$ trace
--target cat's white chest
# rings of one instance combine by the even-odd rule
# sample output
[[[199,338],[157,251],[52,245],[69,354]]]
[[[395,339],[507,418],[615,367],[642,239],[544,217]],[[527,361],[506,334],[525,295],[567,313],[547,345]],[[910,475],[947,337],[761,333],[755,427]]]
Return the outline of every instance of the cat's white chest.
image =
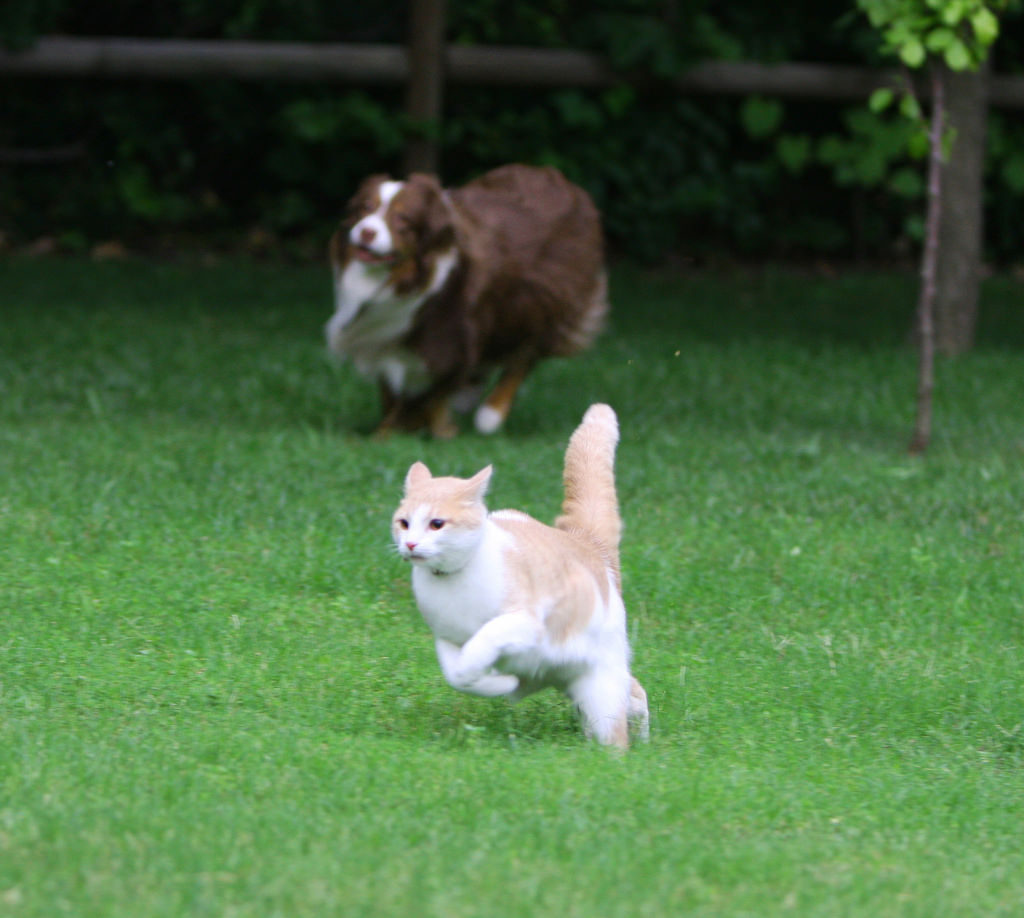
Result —
[[[502,564],[501,533],[490,532],[470,561],[463,569],[451,574],[435,574],[425,567],[414,567],[412,579],[413,591],[420,611],[434,635],[461,646],[487,622],[502,612],[502,602],[505,586],[505,575]]]

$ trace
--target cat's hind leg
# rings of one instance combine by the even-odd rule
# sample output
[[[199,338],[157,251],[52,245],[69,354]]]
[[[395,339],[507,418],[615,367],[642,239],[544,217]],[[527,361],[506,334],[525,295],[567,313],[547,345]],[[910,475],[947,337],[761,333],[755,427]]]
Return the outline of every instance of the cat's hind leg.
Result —
[[[647,742],[649,738],[649,715],[647,694],[635,677],[630,677],[631,679],[627,716],[630,732],[643,742]]]
[[[629,744],[629,736],[627,714],[629,709],[630,689],[628,670],[593,668],[577,678],[568,688],[568,693],[579,709],[586,735],[595,739],[603,745],[611,745],[625,749]]]

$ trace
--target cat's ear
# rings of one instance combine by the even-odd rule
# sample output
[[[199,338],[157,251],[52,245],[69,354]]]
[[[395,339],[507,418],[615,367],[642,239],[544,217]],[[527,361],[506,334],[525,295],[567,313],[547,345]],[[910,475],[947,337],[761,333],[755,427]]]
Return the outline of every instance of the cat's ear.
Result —
[[[425,482],[431,479],[432,476],[428,468],[423,462],[417,461],[410,468],[405,479],[405,488],[407,492],[412,488]]]
[[[466,482],[466,493],[470,500],[477,501],[481,501],[485,495],[493,472],[493,467],[489,465],[476,474]]]

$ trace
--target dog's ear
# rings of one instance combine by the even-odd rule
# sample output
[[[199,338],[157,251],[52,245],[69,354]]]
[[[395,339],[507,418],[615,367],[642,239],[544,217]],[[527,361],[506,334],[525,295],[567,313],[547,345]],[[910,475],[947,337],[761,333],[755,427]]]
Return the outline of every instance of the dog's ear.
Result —
[[[413,172],[407,178],[407,184],[411,187],[415,187],[421,189],[425,192],[433,191],[440,194],[441,186],[437,175],[419,172]]]
[[[422,201],[422,221],[424,248],[436,248],[450,244],[453,234],[453,230],[449,206],[444,199],[445,192],[436,176],[423,173],[412,173],[408,179],[408,185],[417,189]]]
[[[376,209],[379,204],[379,189],[386,182],[391,180],[389,175],[380,173],[371,175],[362,180],[352,197],[347,203],[341,224],[350,226],[356,222],[360,217]]]
[[[361,181],[355,193],[354,198],[364,197],[371,194],[376,195],[377,191],[382,184],[392,180],[390,175],[383,173],[377,173],[368,176]]]

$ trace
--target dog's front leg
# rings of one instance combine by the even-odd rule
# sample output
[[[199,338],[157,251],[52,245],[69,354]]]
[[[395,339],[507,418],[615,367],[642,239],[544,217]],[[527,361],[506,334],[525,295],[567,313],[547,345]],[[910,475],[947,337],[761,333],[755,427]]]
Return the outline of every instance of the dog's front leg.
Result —
[[[450,439],[458,435],[458,428],[452,417],[451,408],[451,395],[446,393],[442,395],[435,395],[429,400],[426,406],[427,423],[432,437],[439,439]]]
[[[527,349],[506,361],[498,382],[485,401],[476,411],[474,419],[475,428],[481,433],[488,434],[496,432],[504,423],[507,418],[520,387],[536,363],[536,358],[532,351]]]
[[[393,392],[387,383],[381,380],[378,385],[381,402],[381,419],[375,431],[375,437],[379,439],[385,438],[395,431],[401,429],[401,417],[403,413],[403,404],[401,398]]]
[[[395,431],[415,433],[429,424],[429,416],[421,399],[411,399],[393,391],[383,380],[379,385],[382,408],[382,418],[375,433],[378,438],[385,438]]]
[[[394,392],[386,381],[382,380],[378,382],[381,404],[381,416],[384,421],[390,418],[397,411],[399,404],[399,398]]]

